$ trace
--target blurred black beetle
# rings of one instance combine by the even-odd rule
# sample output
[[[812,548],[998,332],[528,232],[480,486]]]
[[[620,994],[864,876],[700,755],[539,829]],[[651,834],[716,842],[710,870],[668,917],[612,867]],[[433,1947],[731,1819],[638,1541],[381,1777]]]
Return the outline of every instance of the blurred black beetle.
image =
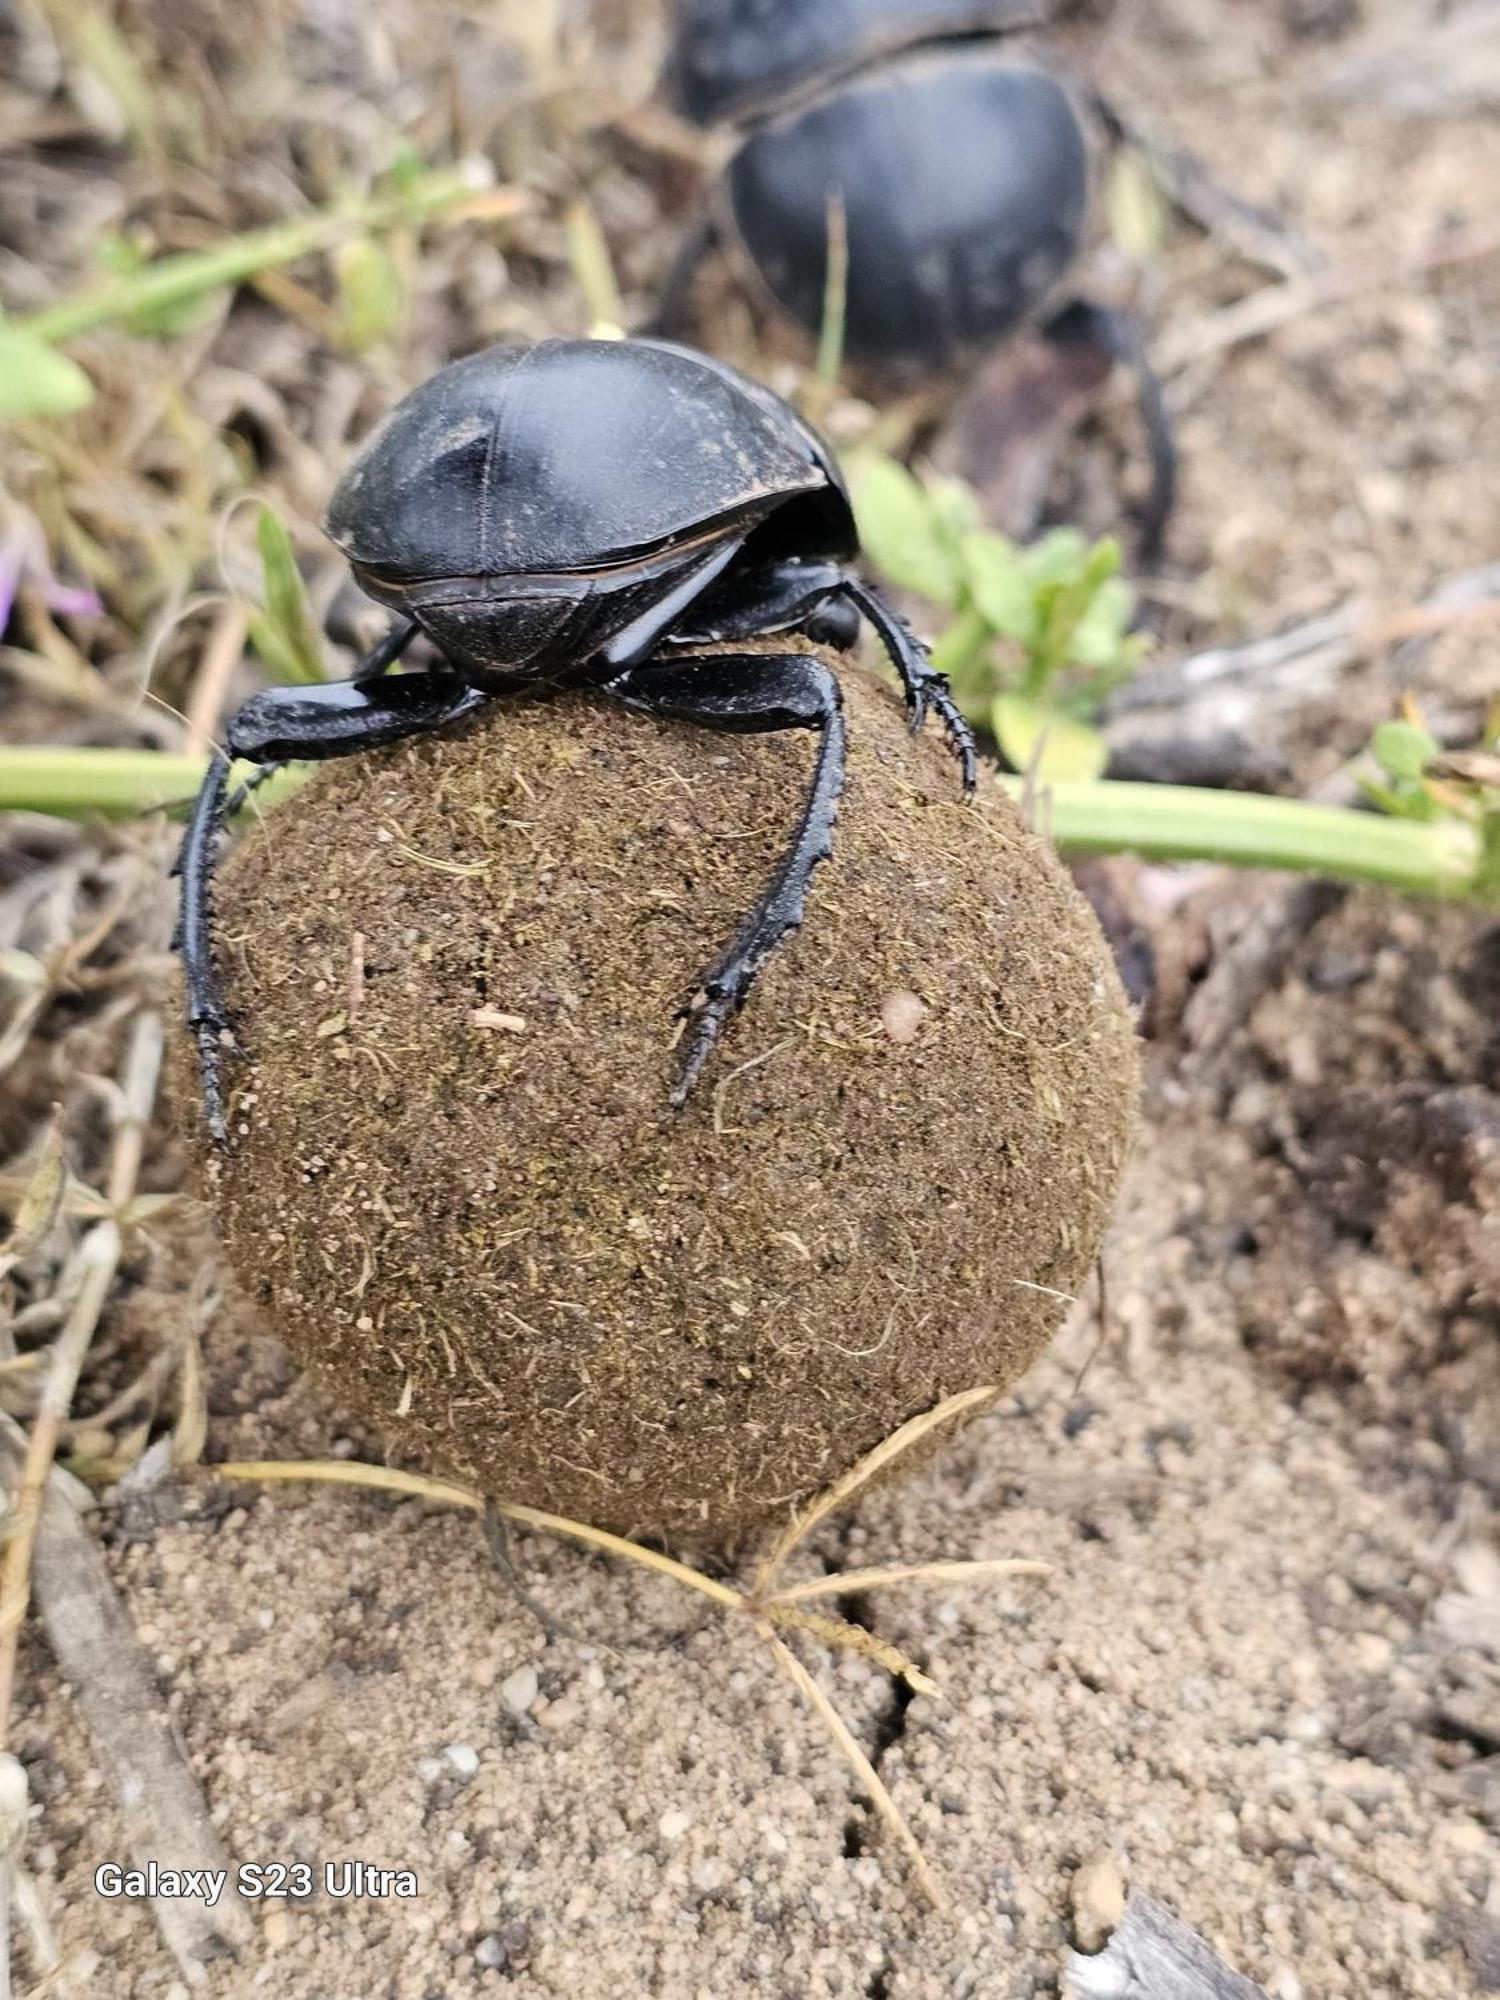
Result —
[[[1092,342],[1134,368],[1152,453],[1154,486],[1143,513],[1142,545],[1148,561],[1158,554],[1175,493],[1175,452],[1159,389],[1129,318],[1083,300],[1059,301],[1059,288],[1082,245],[1091,194],[1089,150],[1074,93],[1034,55],[1017,31],[1039,23],[1038,0],[680,0],[663,88],[677,110],[700,127],[730,124],[742,134],[714,210],[688,236],[667,280],[655,326],[667,334],[682,329],[697,269],[726,237],[737,243],[777,307],[809,333],[818,333],[828,306],[830,249],[841,216],[844,243],[843,352],[855,363],[899,374],[939,375],[993,346],[1028,322],[1059,343]]]

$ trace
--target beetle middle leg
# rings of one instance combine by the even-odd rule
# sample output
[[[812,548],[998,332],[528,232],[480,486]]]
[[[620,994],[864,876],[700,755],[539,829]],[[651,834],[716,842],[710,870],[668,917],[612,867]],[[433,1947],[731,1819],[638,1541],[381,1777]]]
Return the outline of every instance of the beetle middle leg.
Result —
[[[782,938],[803,923],[808,887],[817,865],[829,855],[845,773],[846,729],[838,680],[826,665],[807,654],[782,655],[713,655],[673,664],[646,664],[614,679],[606,689],[636,709],[725,733],[764,733],[804,727],[821,732],[813,775],[793,840],[748,918],[698,983],[703,1000],[693,1011],[672,1105],[681,1109],[729,1020],[744,1003],[758,974]]]
[[[914,633],[878,593],[857,578],[845,573],[842,582],[843,594],[871,624],[900,678],[907,698],[913,733],[921,728],[929,708],[939,716],[950,745],[960,760],[965,793],[973,793],[977,782],[977,760],[974,739],[969,724],[948,689],[947,679],[935,669]]]
[[[382,677],[371,670],[360,680],[270,689],[251,698],[228,723],[224,749],[213,756],[192,810],[176,867],[182,882],[178,937],[184,964],[188,1025],[196,1041],[206,1120],[212,1135],[221,1145],[227,1138],[221,1070],[229,1018],[223,999],[214,949],[212,892],[218,837],[226,820],[232,764],[243,760],[260,767],[287,761],[327,759],[389,745],[406,737],[429,732],[473,713],[490,698],[447,671]]]
[[[832,643],[837,650],[853,650],[859,618],[870,622],[900,678],[914,731],[920,729],[929,709],[938,715],[962,767],[965,790],[973,791],[977,775],[974,741],[969,725],[914,634],[876,591],[833,561],[792,558],[736,571],[688,612],[671,635],[671,644],[698,645],[801,632],[819,643]]]

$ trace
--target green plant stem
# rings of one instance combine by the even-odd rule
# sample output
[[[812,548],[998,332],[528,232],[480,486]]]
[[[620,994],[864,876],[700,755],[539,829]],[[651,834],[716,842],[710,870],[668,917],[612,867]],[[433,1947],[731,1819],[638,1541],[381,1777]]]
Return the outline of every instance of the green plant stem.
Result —
[[[1254,794],[1138,783],[1057,781],[1033,787],[1032,817],[1064,852],[1075,854],[1129,852],[1160,861],[1214,861],[1239,866],[1322,874],[1349,881],[1378,883],[1409,892],[1492,900],[1478,829],[1453,819],[1426,824],[1360,811]],[[160,752],[86,748],[0,748],[0,810],[22,810],[72,818],[184,809],[198,787],[205,765],[197,758]],[[306,772],[290,767],[256,794],[267,803],[297,787]],[[1008,777],[999,781],[1015,797],[1026,795],[1026,781]]]
[[[201,757],[145,750],[39,747],[0,748],[0,809],[33,812],[61,818],[131,817],[163,810],[184,814],[200,785],[207,765]],[[257,801],[269,803],[295,789],[305,773],[290,767],[257,789]]]
[[[1344,880],[1379,883],[1413,893],[1464,896],[1480,895],[1482,851],[1477,829],[1455,820],[1423,824],[1373,813],[1255,794],[1144,783],[1043,781],[1035,787],[1034,818],[1064,852],[1081,855],[1126,852],[1161,861],[1213,861],[1237,866],[1329,875]],[[1000,780],[1015,798],[1026,794],[1026,780],[1008,777]]]
[[[441,167],[422,174],[404,191],[379,193],[233,237],[209,249],[164,257],[138,272],[102,281],[34,314],[8,322],[12,328],[51,343],[62,343],[101,324],[175,306],[220,287],[238,284],[261,272],[336,246],[351,237],[427,220],[476,199],[481,193],[469,171]]]

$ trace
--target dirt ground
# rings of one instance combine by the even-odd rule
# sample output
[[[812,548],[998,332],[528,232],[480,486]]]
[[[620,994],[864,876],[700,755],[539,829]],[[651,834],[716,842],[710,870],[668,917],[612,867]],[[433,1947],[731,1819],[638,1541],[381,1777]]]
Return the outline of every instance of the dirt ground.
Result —
[[[1054,1564],[1051,1580],[894,1594],[850,1608],[920,1661],[947,1699],[907,1698],[869,1661],[805,1650],[921,1840],[951,1908],[929,1909],[835,1751],[752,1634],[680,1592],[531,1535],[515,1541],[521,1582],[576,1637],[550,1637],[502,1588],[473,1520],[416,1500],[175,1480],[91,1517],[223,1843],[238,1862],[361,1860],[416,1873],[418,1895],[271,1907],[238,1959],[209,1965],[201,1990],[224,2000],[439,2000],[443,1996],[1016,2000],[1061,1993],[1079,1867],[1105,1853],[1276,2000],[1459,2000],[1500,1989],[1500,948],[1491,918],[1382,897],[1119,864],[1093,874],[1102,905],[1129,912],[1154,967],[1144,1132],[1104,1260],[1105,1312],[1092,1297],[1016,1394],[926,1469],[821,1530],[805,1569],[1022,1553]],[[1170,567],[1152,592],[1164,657],[1348,607],[1378,619],[1496,557],[1500,419],[1500,127],[1479,51],[1440,65],[1446,9],[1375,0],[1141,0],[1105,26],[1111,93],[1362,280],[1342,302],[1292,313],[1264,340],[1217,346],[1218,310],[1271,282],[1222,237],[1173,224],[1145,291],[1155,335],[1174,353],[1186,489]],[[85,91],[79,132],[30,132],[0,187],[0,297],[20,307],[77,278],[90,231],[128,214],[259,219],[318,150],[321,118],[380,83],[425,143],[450,119],[533,182],[542,205],[530,237],[438,252],[400,365],[322,358],[305,324],[251,304],[149,361],[103,339],[95,465],[57,467],[27,441],[13,483],[129,550],[97,650],[108,701],[65,701],[11,654],[0,657],[7,737],[173,741],[170,722],[126,703],[141,668],[131,579],[224,473],[187,416],[142,414],[175,368],[197,420],[228,423],[289,510],[310,520],[353,437],[399,386],[460,340],[584,323],[561,246],[556,200],[585,175],[634,309],[670,250],[657,204],[685,200],[687,169],[645,144],[591,137],[581,108],[541,166],[503,25],[476,12],[322,5],[256,39],[218,17],[208,60],[167,65],[188,97],[209,70],[234,110],[220,179],[121,168]],[[89,974],[50,1000],[0,1101],[0,1156],[19,1157],[60,1095],[76,1172],[103,1173],[99,1074],[117,1074],[129,990],[164,981],[160,835],[58,831],[29,820],[0,835],[0,943],[65,940],[112,913]],[[374,1455],[376,1442],[321,1405],[227,1294],[202,1225],[183,1204],[163,1209],[108,1309],[78,1405],[93,1414],[184,1326],[202,1326],[210,1459]],[[127,1854],[112,1783],[34,1625],[24,1637],[14,1740],[37,1806],[24,1855],[64,1964],[49,1991],[184,2000],[189,1988],[142,1904],[101,1900],[92,1871]],[[1261,714],[1186,706],[1184,727],[1260,731],[1289,788],[1325,785],[1408,685],[1457,741],[1500,678],[1482,627],[1418,647],[1377,648],[1282,688]],[[598,43],[562,7],[559,33],[629,98],[654,67],[650,10],[597,9]],[[1133,461],[1124,396],[1064,477],[1090,516]],[[62,101],[46,57],[0,14],[17,62],[3,102],[40,120]],[[189,48],[208,10],[140,7],[128,19]],[[184,1160],[164,1123],[148,1144],[143,1189],[177,1189]],[[160,649],[166,693],[188,687],[201,634]]]

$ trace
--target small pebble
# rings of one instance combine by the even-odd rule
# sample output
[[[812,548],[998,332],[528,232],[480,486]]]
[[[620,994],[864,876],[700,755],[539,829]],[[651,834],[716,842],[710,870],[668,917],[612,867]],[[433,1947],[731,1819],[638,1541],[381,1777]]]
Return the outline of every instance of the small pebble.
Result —
[[[900,1045],[908,1045],[915,1041],[930,1009],[919,995],[907,988],[891,992],[881,1005],[881,1021],[886,1034],[891,1041]]]
[[[501,1683],[499,1692],[502,1703],[507,1710],[517,1716],[527,1715],[537,1701],[539,1690],[539,1679],[536,1667],[526,1664],[515,1671]]]
[[[685,1833],[692,1823],[690,1813],[683,1809],[673,1807],[663,1812],[658,1822],[658,1831],[664,1839],[676,1841]]]
[[[1124,1877],[1116,1856],[1106,1850],[1094,1854],[1077,1869],[1070,1884],[1075,1940],[1079,1949],[1088,1955],[1101,1951],[1124,1917],[1126,1897]]]
[[[479,1766],[478,1753],[468,1744],[451,1744],[444,1749],[443,1756],[452,1773],[462,1779],[470,1779],[477,1773]]]

